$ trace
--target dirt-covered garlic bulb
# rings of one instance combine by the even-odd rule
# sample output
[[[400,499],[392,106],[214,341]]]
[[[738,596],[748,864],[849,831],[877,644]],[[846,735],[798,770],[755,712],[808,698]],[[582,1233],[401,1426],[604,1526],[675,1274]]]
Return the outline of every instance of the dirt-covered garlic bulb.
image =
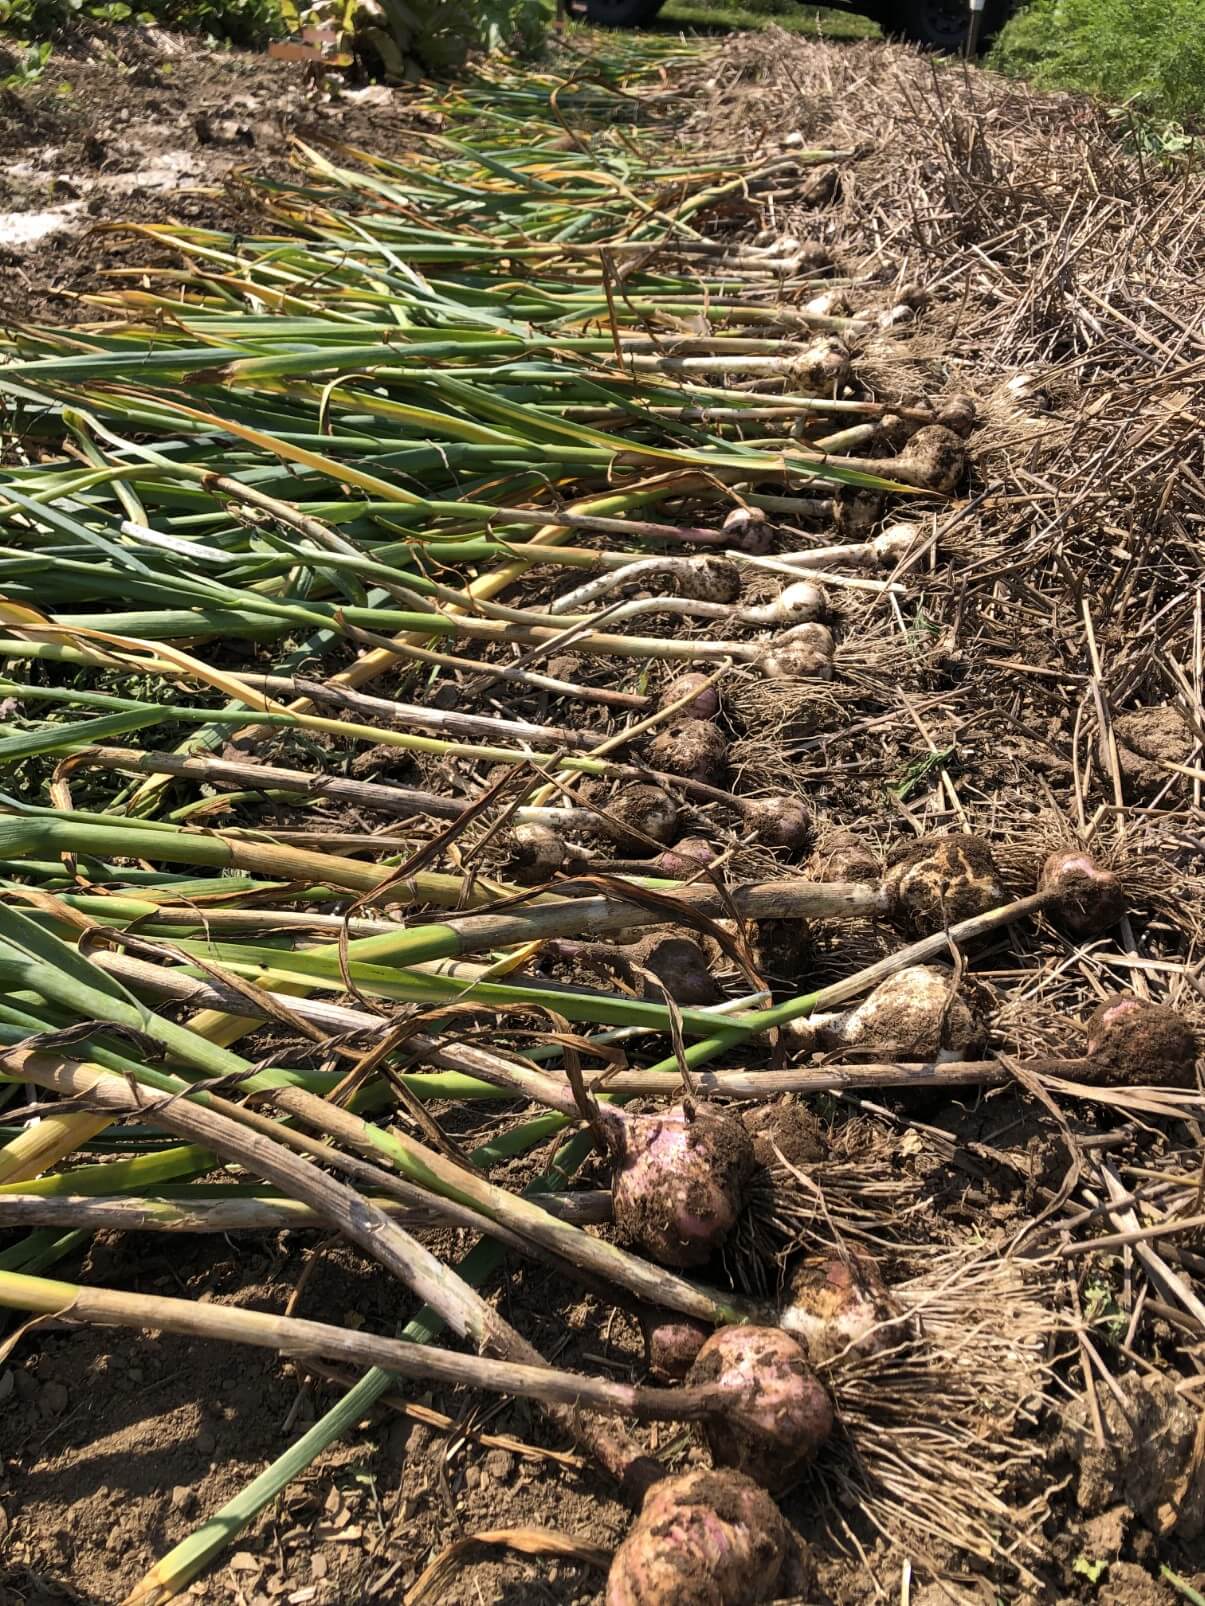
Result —
[[[1192,1088],[1198,1085],[1196,1066],[1198,1047],[1193,1028],[1173,1008],[1129,995],[1119,994],[1105,1000],[1092,1014],[1087,1024],[1087,1053],[1091,1078],[1112,1085],[1148,1085]]]
[[[722,529],[732,549],[751,556],[765,556],[773,551],[776,538],[775,530],[762,508],[738,506],[730,511],[723,523]]]
[[[860,490],[842,489],[836,499],[833,518],[836,530],[844,538],[851,541],[868,540],[882,513],[882,498],[875,493]]]
[[[754,946],[755,966],[757,973],[774,985],[776,996],[792,997],[803,989],[815,957],[813,934],[807,922],[796,919],[765,919],[757,922]]]
[[[742,584],[740,571],[732,560],[719,554],[708,554],[673,570],[678,594],[695,600],[726,604],[735,603],[741,594]]]
[[[508,833],[504,843],[505,858],[504,875],[522,885],[536,885],[549,880],[565,866],[569,856],[564,840],[559,833],[550,826],[532,822],[524,822],[517,825]]]
[[[820,622],[807,622],[790,629],[777,636],[755,663],[759,672],[769,679],[810,679],[831,682],[834,672],[835,643],[831,631]]]
[[[757,625],[797,625],[820,619],[828,611],[828,602],[826,594],[821,586],[809,580],[802,580],[785,585],[775,598],[764,605],[739,609],[739,617],[745,623]]]
[[[641,1327],[645,1345],[646,1363],[653,1376],[661,1381],[680,1382],[686,1378],[699,1352],[714,1330],[710,1327],[684,1316],[658,1311],[648,1311],[641,1314]]]
[[[937,423],[965,439],[970,435],[978,421],[978,410],[974,398],[964,393],[952,393],[939,401],[936,419]]]
[[[737,1472],[696,1470],[655,1483],[646,1496],[641,1512],[613,1559],[607,1583],[604,1606],[760,1606],[794,1592],[792,1574],[797,1542],[771,1496],[751,1479]]]
[[[641,867],[641,873],[658,878],[683,880],[692,879],[715,862],[718,856],[716,851],[706,839],[693,836],[682,838],[671,847],[664,850]]]
[[[876,884],[882,877],[882,864],[880,854],[868,841],[847,827],[825,828],[809,865],[809,870],[816,880],[831,882],[857,882],[865,884]]]
[[[707,956],[695,940],[672,933],[662,933],[642,938],[625,950],[624,957],[632,969],[646,971],[661,984],[674,1000],[685,1007],[701,1007],[718,1003],[722,994],[708,967]],[[656,986],[645,979],[642,991],[646,997],[659,1000],[663,995]]]
[[[626,851],[639,854],[650,852],[649,841],[663,845],[671,844],[678,832],[680,814],[677,806],[669,795],[658,787],[638,783],[624,788],[602,806],[606,817],[602,823],[617,845]]]
[[[1005,901],[990,846],[981,836],[954,833],[918,839],[895,859],[883,882],[895,917],[930,932],[981,914]]]
[[[801,310],[808,317],[850,316],[850,307],[847,295],[842,289],[831,289],[821,293],[805,302]]]
[[[800,851],[806,847],[813,835],[813,819],[811,811],[801,797],[786,794],[742,800],[741,816],[758,841],[767,846]]]
[[[753,1106],[742,1112],[741,1119],[752,1138],[754,1154],[759,1165],[770,1168],[785,1163],[789,1166],[805,1169],[823,1160],[829,1150],[822,1123],[807,1106],[791,1098],[787,1097]]]
[[[1195,739],[1185,717],[1175,705],[1170,703],[1156,703],[1117,713],[1112,721],[1121,772],[1128,791],[1146,795],[1166,788],[1169,782],[1177,783],[1176,771],[1169,766],[1191,764]]]
[[[815,393],[830,394],[845,384],[849,378],[851,369],[851,356],[849,350],[841,340],[835,337],[817,339],[801,352],[794,353],[788,358],[786,371],[788,383]]]
[[[652,1001],[662,1001],[666,993],[682,1007],[693,1008],[716,1004],[723,995],[708,966],[708,959],[699,943],[670,929],[644,933],[630,943],[583,941],[556,938],[548,940],[543,947],[544,958],[573,961],[612,975],[618,975]]]
[[[892,524],[871,539],[870,544],[875,561],[881,568],[893,568],[921,543],[925,534],[921,526],[914,523],[900,521]]]
[[[942,425],[923,426],[911,437],[906,452],[896,458],[883,460],[877,467],[888,477],[911,485],[949,495],[957,489],[966,472],[967,456],[965,445],[959,436]]]
[[[828,1439],[835,1421],[831,1399],[809,1363],[808,1352],[796,1338],[779,1328],[745,1326],[721,1328],[705,1341],[688,1375],[687,1386],[704,1386],[733,1395],[731,1411],[707,1418],[702,1429],[716,1464],[743,1472],[774,1492],[790,1487]]]
[[[847,1050],[900,1060],[945,1063],[972,1058],[985,1041],[983,1025],[953,987],[951,973],[936,966],[909,966],[884,979],[857,1007],[840,1015],[816,1016],[798,1022],[799,1031],[792,1034],[815,1051]]]
[[[1045,859],[1039,878],[1038,891],[1052,897],[1047,909],[1052,919],[1076,937],[1100,937],[1115,926],[1126,912],[1126,901],[1119,878],[1110,870],[1099,865],[1087,853],[1077,849],[1060,849]]]
[[[751,1138],[738,1118],[706,1104],[686,1102],[659,1113],[628,1117],[615,1131],[616,1154],[612,1185],[614,1223],[625,1241],[638,1247],[662,1265],[678,1268],[700,1267],[720,1249],[745,1207],[749,1180],[756,1166]]]
[[[663,710],[688,698],[692,699],[678,710],[678,718],[685,720],[713,721],[720,712],[719,692],[708,676],[696,671],[689,671],[674,677],[662,690],[657,697],[657,709]]]
[[[727,769],[727,743],[716,726],[703,719],[680,719],[656,732],[645,750],[650,765],[657,770],[712,785],[723,779]]]
[[[912,1325],[885,1286],[874,1264],[864,1257],[834,1258],[798,1264],[792,1275],[781,1317],[782,1329],[805,1341],[811,1362],[818,1367],[842,1354],[876,1354],[895,1347],[909,1335]]]

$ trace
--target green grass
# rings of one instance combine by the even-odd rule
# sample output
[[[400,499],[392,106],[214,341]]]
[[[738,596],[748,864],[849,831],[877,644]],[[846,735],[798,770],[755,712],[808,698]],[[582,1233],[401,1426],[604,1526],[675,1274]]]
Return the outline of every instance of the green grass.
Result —
[[[987,63],[1011,76],[1026,78],[1039,87],[1086,91],[1113,102],[1129,104],[1142,120],[1163,120],[1197,133],[1205,131],[1205,0],[1033,0],[1006,25]]]
[[[799,4],[792,0],[758,0],[746,5],[730,4],[717,0],[669,0],[658,20],[659,26],[695,30],[761,29],[775,24],[793,33],[835,39],[853,39],[878,36],[880,29],[867,18],[848,12]]]

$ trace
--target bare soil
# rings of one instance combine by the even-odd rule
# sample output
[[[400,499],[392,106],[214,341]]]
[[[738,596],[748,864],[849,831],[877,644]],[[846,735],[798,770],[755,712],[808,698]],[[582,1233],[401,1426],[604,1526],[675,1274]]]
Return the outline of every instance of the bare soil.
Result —
[[[0,91],[0,262],[5,278],[4,316],[11,321],[68,323],[96,315],[79,298],[105,290],[105,276],[120,273],[126,285],[140,264],[159,259],[155,245],[130,232],[111,232],[112,224],[142,222],[241,231],[262,227],[262,211],[238,177],[247,168],[267,177],[287,170],[289,138],[305,135],[388,151],[395,148],[403,126],[391,90],[308,79],[304,67],[256,52],[208,49],[199,41],[155,29],[124,26],[76,30],[56,48],[40,82],[17,91]]]
[[[165,1335],[131,1335],[116,1349],[105,1332],[46,1332],[21,1346],[24,1358],[0,1375],[5,1381],[0,1599],[7,1602],[119,1602],[153,1560],[231,1497],[300,1434],[332,1397],[326,1380],[309,1381],[272,1355]],[[396,1410],[380,1407],[355,1435],[334,1448],[239,1540],[190,1596],[216,1602],[402,1600],[427,1562],[448,1543],[483,1530],[524,1526],[555,1528],[609,1549],[623,1535],[627,1511],[595,1474],[543,1458],[543,1419],[525,1404],[485,1411],[478,1400],[407,1391],[405,1404],[444,1413],[458,1429],[438,1432]],[[389,1332],[401,1314],[394,1288],[374,1268],[343,1253],[282,1240],[275,1244],[199,1236],[158,1246],[115,1234],[98,1242],[79,1269],[86,1280],[147,1292],[278,1310],[295,1297],[295,1313]],[[455,1576],[437,1598],[465,1606],[480,1600],[595,1600],[600,1574],[573,1561],[496,1564],[487,1560]],[[563,1360],[603,1346],[601,1313],[587,1301],[560,1316],[553,1292],[519,1267],[504,1276],[505,1297],[539,1312],[529,1334],[549,1354],[569,1340]],[[524,1444],[523,1453],[467,1438],[464,1431],[495,1432]]]

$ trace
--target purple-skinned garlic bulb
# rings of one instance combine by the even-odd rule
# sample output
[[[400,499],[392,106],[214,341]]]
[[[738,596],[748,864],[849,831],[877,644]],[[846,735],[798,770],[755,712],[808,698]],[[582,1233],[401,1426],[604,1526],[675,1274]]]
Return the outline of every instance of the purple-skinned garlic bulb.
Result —
[[[615,1147],[612,1188],[614,1221],[624,1241],[639,1247],[659,1264],[680,1269],[702,1266],[718,1251],[745,1208],[748,1184],[756,1164],[752,1141],[740,1120],[710,1105],[688,1101],[659,1113],[629,1116],[608,1127]]]
[[[1088,1065],[1092,1078],[1110,1085],[1147,1085],[1192,1088],[1198,1086],[1196,1064],[1198,1046],[1193,1028],[1172,1008],[1131,995],[1117,994],[1101,1003],[1087,1021]]]
[[[1078,849],[1061,849],[1049,855],[1041,868],[1037,891],[1050,895],[1049,912],[1053,920],[1073,935],[1081,937],[1099,937],[1117,925],[1126,912],[1126,901],[1119,878],[1110,870],[1101,866],[1087,853]]]
[[[732,1411],[707,1418],[703,1432],[716,1464],[743,1472],[774,1492],[789,1488],[833,1432],[834,1414],[831,1398],[809,1363],[808,1352],[798,1339],[779,1328],[743,1326],[719,1328],[702,1346],[687,1378],[688,1386],[705,1386],[732,1393]]]
[[[739,1472],[698,1470],[657,1481],[646,1495],[641,1513],[611,1563],[604,1606],[762,1606],[787,1594],[810,1593],[810,1579],[791,1576],[800,1570],[797,1558],[800,1546],[768,1492]]]
[[[876,1267],[867,1257],[833,1258],[799,1264],[793,1272],[781,1318],[782,1329],[804,1341],[813,1364],[820,1366],[843,1354],[876,1354],[895,1347],[910,1336],[914,1325],[888,1291]]]

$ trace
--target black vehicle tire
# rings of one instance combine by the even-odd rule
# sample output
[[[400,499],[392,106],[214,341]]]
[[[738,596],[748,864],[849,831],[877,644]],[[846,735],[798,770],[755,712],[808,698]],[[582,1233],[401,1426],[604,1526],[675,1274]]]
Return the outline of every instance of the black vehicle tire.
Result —
[[[876,17],[888,37],[897,37],[919,45],[923,48],[961,54],[965,46],[969,25],[967,0],[893,0],[888,4],[879,8]],[[988,0],[982,18],[977,47],[980,53],[986,50],[1007,19],[1011,8],[1008,0]]]
[[[590,23],[601,26],[620,28],[645,26],[653,21],[665,0],[586,0],[586,14]]]

